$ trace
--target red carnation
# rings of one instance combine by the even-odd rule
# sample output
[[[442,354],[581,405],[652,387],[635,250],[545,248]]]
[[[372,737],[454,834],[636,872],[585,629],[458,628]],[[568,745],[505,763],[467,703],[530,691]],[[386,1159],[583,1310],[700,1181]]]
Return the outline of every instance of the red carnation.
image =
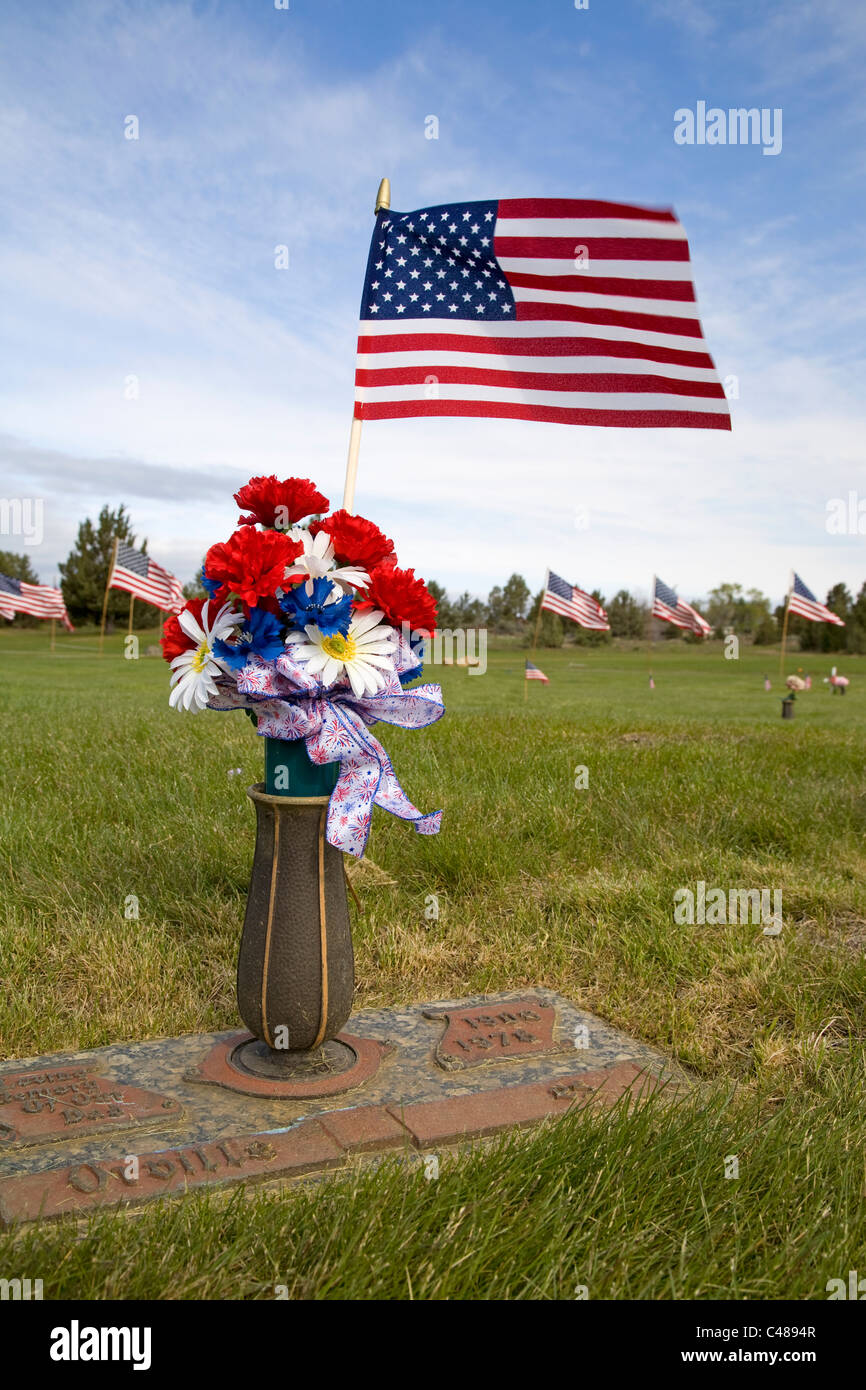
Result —
[[[376,525],[367,519],[341,509],[320,521],[311,523],[310,530],[313,535],[324,529],[330,536],[338,565],[350,565],[362,568],[370,572],[378,566],[389,563],[394,566],[396,559],[393,543]]]
[[[275,530],[258,531],[246,526],[235,532],[228,542],[212,546],[205,557],[205,571],[210,581],[220,581],[247,604],[256,605],[259,597],[272,597],[283,582],[286,569],[303,550],[302,544]]]
[[[382,564],[372,572],[365,597],[375,608],[383,611],[386,619],[391,626],[398,627],[405,621],[413,629],[432,633],[437,627],[437,604],[423,580],[415,577],[414,569],[403,570]]]
[[[160,639],[164,658],[169,663],[177,656],[188,650],[192,644],[190,639],[180,626],[179,614],[171,614],[163,625],[163,635]],[[202,608],[208,599],[191,599],[186,603],[183,611],[190,611],[197,622],[201,623]]]
[[[279,481],[274,474],[268,477],[254,477],[233,496],[239,507],[249,509],[250,514],[239,518],[239,525],[253,526],[259,523],[263,526],[273,528],[279,523],[279,530],[287,530],[291,525],[312,514],[328,510],[329,502],[309,479],[291,478]]]

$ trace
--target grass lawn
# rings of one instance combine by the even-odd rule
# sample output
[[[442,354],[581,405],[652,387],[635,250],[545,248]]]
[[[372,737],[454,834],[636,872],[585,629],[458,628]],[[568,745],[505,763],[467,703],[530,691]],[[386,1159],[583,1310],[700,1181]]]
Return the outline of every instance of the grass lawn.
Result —
[[[439,669],[449,714],[429,731],[382,733],[404,788],[421,809],[444,808],[442,834],[428,839],[377,810],[368,852],[399,883],[363,887],[355,927],[358,1008],[543,984],[676,1057],[701,1077],[700,1095],[680,1106],[575,1116],[444,1165],[438,1183],[391,1164],[309,1189],[155,1206],[133,1219],[95,1217],[83,1239],[52,1224],[23,1233],[14,1258],[0,1236],[0,1274],[11,1262],[44,1278],[46,1297],[272,1297],[275,1282],[313,1298],[573,1298],[578,1283],[594,1298],[824,1298],[826,1281],[866,1265],[863,1095],[866,973],[866,663],[848,656],[838,662],[853,683],[842,698],[822,684],[835,658],[793,655],[814,678],[791,723],[780,720],[778,653],[759,648],[725,661],[721,643],[657,643],[650,692],[644,651],[573,648],[538,653],[551,685],[522,688],[523,648],[490,651],[487,675]],[[3,753],[0,769],[0,1057],[11,1058],[132,1038],[235,1027],[234,968],[255,832],[246,786],[261,779],[262,745],[242,714],[177,715],[167,707],[167,668],[159,660],[124,661],[118,636],[98,659],[94,635],[59,636],[52,655],[46,630],[0,632]],[[781,889],[783,933],[766,938],[759,925],[676,925],[673,894],[700,881],[725,888]],[[740,1179],[725,1179],[726,1156],[739,1156]],[[439,922],[424,917],[428,894],[439,898]],[[140,920],[125,920],[124,901],[139,898]],[[577,767],[588,769],[588,788],[574,787]]]

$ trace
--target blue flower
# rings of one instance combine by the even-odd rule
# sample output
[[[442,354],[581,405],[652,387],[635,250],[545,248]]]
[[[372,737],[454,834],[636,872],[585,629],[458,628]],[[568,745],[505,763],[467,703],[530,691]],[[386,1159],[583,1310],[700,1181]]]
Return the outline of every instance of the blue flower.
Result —
[[[219,638],[214,645],[214,656],[234,670],[240,670],[246,665],[251,655],[257,655],[266,661],[271,661],[284,652],[283,627],[279,620],[266,609],[258,607],[251,609],[249,619],[245,621],[239,632],[237,643],[229,643]]]
[[[326,577],[319,577],[312,580],[312,594],[307,593],[307,583],[303,582],[285,594],[280,600],[281,606],[293,622],[301,629],[310,624],[316,625],[324,635],[347,635],[352,619],[352,596],[348,595],[333,602],[327,602],[328,597],[337,587]]]
[[[217,581],[210,580],[207,576],[203,567],[200,573],[200,581],[202,586],[208,594],[210,599],[214,599],[217,591],[222,587],[222,583]]]

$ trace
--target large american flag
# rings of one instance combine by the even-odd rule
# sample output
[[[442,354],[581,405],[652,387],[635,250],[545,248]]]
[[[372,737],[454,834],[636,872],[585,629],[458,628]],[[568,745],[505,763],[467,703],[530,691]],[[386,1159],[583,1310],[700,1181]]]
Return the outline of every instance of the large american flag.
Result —
[[[74,629],[69,619],[61,590],[47,585],[34,585],[0,573],[0,615],[11,620],[16,612],[46,619],[60,619],[70,632]]]
[[[694,608],[679,597],[675,592],[656,576],[654,585],[652,615],[679,627],[692,631],[702,636],[708,636],[712,631],[712,627]]]
[[[732,428],[728,403],[699,322],[687,240],[673,212],[595,200],[538,198],[449,203],[408,213],[380,210],[372,240],[360,313],[355,416],[362,420],[441,415],[501,417],[597,426]]]
[[[795,572],[788,605],[789,612],[806,618],[812,621],[830,623],[836,625],[845,626],[844,621],[824,605],[819,602]]]
[[[573,620],[585,628],[608,631],[609,625],[605,611],[598,601],[589,594],[570,584],[552,571],[548,571],[541,607]]]
[[[180,582],[147,555],[123,542],[119,542],[114,565],[108,587],[126,591],[163,610],[178,612],[183,608],[185,602]]]

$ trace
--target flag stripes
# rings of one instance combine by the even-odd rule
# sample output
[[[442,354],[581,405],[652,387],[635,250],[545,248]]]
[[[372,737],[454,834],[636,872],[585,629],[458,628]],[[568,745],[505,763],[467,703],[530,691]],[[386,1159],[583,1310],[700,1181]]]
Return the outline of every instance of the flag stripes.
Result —
[[[404,214],[381,211],[374,231],[362,302],[356,378],[356,419],[379,419],[421,416],[484,416],[600,426],[731,428],[726,396],[697,319],[688,242],[673,212],[593,200],[514,199],[440,206]]]
[[[160,609],[177,612],[183,607],[185,601],[180,583],[177,579],[148,556],[125,543],[119,541],[113,568],[109,581],[109,587],[128,592]]]
[[[558,614],[574,621],[585,628],[596,630],[610,631],[606,613],[600,603],[589,594],[570,584],[552,571],[548,571],[541,603],[541,608]]]
[[[701,636],[708,636],[712,631],[711,625],[690,605],[683,600],[666,584],[657,577],[655,577],[651,614],[680,628],[692,631]]]
[[[61,589],[46,585],[33,585],[0,573],[0,614],[10,621],[16,612],[44,619],[60,619],[69,630],[73,630],[69,620]]]
[[[789,598],[788,611],[811,621],[824,622],[835,625],[845,626],[844,621],[824,605],[819,602],[796,573],[794,573],[792,589]]]
[[[549,683],[549,678],[532,662],[526,659],[525,668],[525,680],[537,680],[543,683]]]

